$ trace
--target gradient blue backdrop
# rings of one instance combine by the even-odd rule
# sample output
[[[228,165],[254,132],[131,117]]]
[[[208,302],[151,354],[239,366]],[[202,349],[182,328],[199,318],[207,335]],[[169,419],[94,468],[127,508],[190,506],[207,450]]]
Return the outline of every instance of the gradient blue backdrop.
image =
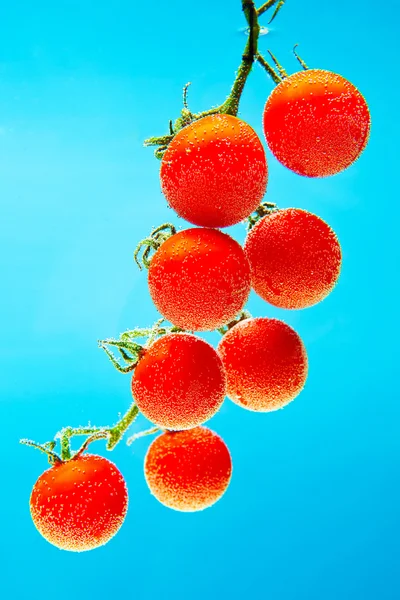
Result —
[[[263,416],[247,412],[227,401],[210,425],[223,436],[233,455],[234,475],[226,497],[213,508],[198,514],[182,514],[166,509],[149,495],[141,470],[149,439],[142,439],[129,449],[122,442],[111,456],[126,477],[130,492],[130,510],[122,530],[106,547],[83,554],[61,552],[44,541],[31,523],[28,502],[32,485],[47,465],[44,455],[17,444],[21,436],[46,442],[64,425],[111,424],[130,403],[129,378],[115,372],[95,343],[98,338],[117,335],[124,329],[151,324],[157,316],[148,296],[146,277],[133,267],[132,248],[156,225],[170,219],[183,226],[168,209],[159,189],[157,160],[141,144],[146,137],[166,133],[169,119],[178,117],[183,85],[190,79],[190,105],[195,112],[221,102],[229,90],[245,42],[240,1],[79,1],[17,0],[1,7],[0,24],[1,379],[0,597],[20,600],[52,597],[62,600],[126,598],[181,600],[251,599],[296,600],[392,600],[399,599],[399,502],[398,281],[398,79],[397,24],[400,14],[395,1],[385,3],[385,16],[371,1],[288,1],[268,35],[259,39],[262,52],[270,46],[291,72],[298,69],[290,50],[296,41],[308,64],[339,72],[350,79],[368,98],[373,122],[370,144],[358,163],[338,177],[311,181],[288,172],[268,153],[270,172],[268,199],[282,207],[299,206],[315,212],[328,221],[341,239],[344,261],[340,283],[328,299],[314,308],[298,312],[277,311],[252,296],[248,307],[254,315],[282,317],[302,335],[309,353],[310,369],[306,390],[285,410]],[[261,111],[273,84],[256,65],[243,96],[240,115],[261,134]],[[244,227],[231,228],[231,233],[243,241]],[[106,455],[102,441],[92,448]],[[135,423],[134,431],[146,426],[145,420]]]

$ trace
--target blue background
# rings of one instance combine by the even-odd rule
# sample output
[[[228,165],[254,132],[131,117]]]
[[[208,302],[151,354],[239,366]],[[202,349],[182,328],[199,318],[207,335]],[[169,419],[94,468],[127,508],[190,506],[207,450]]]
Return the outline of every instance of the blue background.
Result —
[[[35,600],[51,596],[59,600],[122,597],[175,599],[384,600],[399,598],[399,508],[398,275],[398,79],[397,24],[400,10],[393,0],[385,4],[385,12],[362,0],[287,2],[269,34],[260,38],[261,52],[270,47],[292,73],[298,67],[290,51],[295,41],[309,65],[333,70],[350,79],[366,96],[372,113],[372,139],[360,160],[344,173],[328,179],[309,180],[288,172],[268,153],[270,176],[267,198],[282,207],[297,206],[313,211],[329,222],[341,239],[344,261],[340,284],[324,302],[306,311],[290,312],[273,309],[252,295],[248,307],[253,314],[283,318],[301,334],[309,353],[310,371],[305,391],[285,410],[270,414],[250,414],[227,401],[210,424],[226,441],[234,458],[234,474],[228,493],[214,508],[195,514],[181,514],[164,508],[148,493],[142,472],[148,437],[129,448],[122,442],[111,456],[126,477],[130,492],[130,508],[124,527],[110,543],[96,551],[79,554],[61,552],[40,538],[30,519],[28,501],[33,483],[48,464],[43,454],[17,444],[21,436],[45,442],[65,425],[110,424],[130,405],[129,377],[115,372],[95,342],[134,326],[148,326],[158,317],[147,294],[146,277],[133,266],[132,250],[152,227],[170,219],[181,226],[159,192],[158,163],[142,140],[166,132],[169,119],[179,116],[183,84],[192,80],[188,101],[195,112],[220,103],[228,93],[245,41],[240,1],[138,1],[17,1],[3,5],[0,17],[0,162],[1,376],[0,380],[1,454],[0,520],[1,524],[0,597]],[[243,96],[240,113],[262,136],[261,112],[273,84],[256,64]],[[244,226],[225,230],[243,241]],[[135,432],[147,426],[143,419],[132,426]],[[91,448],[106,455],[102,441]]]

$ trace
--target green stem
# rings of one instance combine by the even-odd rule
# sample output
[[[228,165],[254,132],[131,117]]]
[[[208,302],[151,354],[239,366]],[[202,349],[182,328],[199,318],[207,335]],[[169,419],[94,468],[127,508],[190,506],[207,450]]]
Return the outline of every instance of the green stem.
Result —
[[[238,111],[240,99],[246,82],[252,68],[257,52],[258,42],[260,27],[258,20],[257,11],[253,0],[242,0],[242,9],[248,24],[249,32],[245,48],[242,56],[242,60],[230,93],[227,99],[223,104],[220,113],[230,114],[236,116]]]
[[[250,312],[246,310],[244,310],[238,315],[234,318],[234,319],[224,326],[216,330],[222,335],[224,335],[231,329],[240,322],[247,319],[251,318],[252,316]]]
[[[293,49],[293,53],[300,64],[304,70],[308,70],[309,68],[307,64],[305,62],[298,54],[296,50],[299,44],[295,44],[294,48]]]
[[[257,11],[258,16],[261,16],[265,12],[275,5],[276,5],[275,11],[274,12],[269,22],[270,23],[274,20],[280,10],[283,6],[285,2],[285,0],[268,0],[267,2],[260,7]]]
[[[93,434],[88,437],[74,456],[74,458],[78,457],[79,456],[86,450],[90,443],[97,440],[102,439],[108,438],[109,434],[109,429],[103,429],[93,433]]]
[[[115,446],[120,440],[125,432],[130,426],[139,414],[139,410],[134,401],[128,410],[123,417],[119,420],[117,424],[109,430],[109,434],[107,446],[107,450],[112,450]]]
[[[64,429],[60,432],[61,459],[64,461],[68,461],[71,457],[70,440],[70,438],[73,434],[72,433],[72,428],[69,427]]]
[[[105,437],[106,432],[106,428],[94,427],[79,427],[75,428],[71,427],[66,427],[59,432],[56,436],[56,438],[60,439],[61,453],[61,459],[64,461],[70,460],[73,456],[77,456],[72,454],[70,446],[70,440],[73,436],[84,435],[90,435],[90,436],[102,434],[101,437]],[[81,454],[92,440],[93,439],[89,438],[90,441],[86,440],[83,446],[78,452],[77,454]]]
[[[277,68],[281,79],[288,77],[288,73],[287,72],[284,68],[279,62],[273,53],[269,50],[268,51],[268,52],[273,61]]]
[[[148,435],[152,435],[160,431],[164,431],[160,428],[158,427],[154,427],[147,430],[136,433],[129,437],[126,442],[129,447],[134,441],[135,441],[140,438]]]
[[[282,82],[282,79],[276,72],[269,64],[261,54],[257,54],[257,60],[266,71],[268,74],[277,85]]]

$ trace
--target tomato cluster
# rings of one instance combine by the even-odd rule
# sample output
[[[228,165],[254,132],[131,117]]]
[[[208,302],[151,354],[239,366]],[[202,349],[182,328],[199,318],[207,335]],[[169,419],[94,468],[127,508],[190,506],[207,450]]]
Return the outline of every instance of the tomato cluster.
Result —
[[[305,386],[308,368],[307,352],[299,335],[282,320],[265,317],[253,318],[243,310],[252,288],[267,304],[283,309],[305,309],[321,301],[333,290],[341,270],[341,248],[335,232],[320,217],[299,208],[278,209],[270,203],[261,203],[267,187],[268,167],[262,142],[252,128],[241,119],[222,111],[198,117],[192,115],[171,137],[163,154],[160,173],[161,187],[169,206],[181,217],[196,227],[165,235],[160,227],[145,251],[150,296],[157,310],[173,327],[153,330],[143,347],[135,343],[135,332],[123,334],[120,341],[108,341],[117,346],[128,367],[119,370],[132,371],[131,388],[135,408],[151,421],[161,433],[150,446],[144,462],[145,479],[152,494],[166,507],[187,512],[202,510],[218,501],[229,486],[232,470],[231,454],[221,437],[202,425],[218,412],[226,396],[242,408],[260,413],[279,410],[295,399]],[[263,116],[265,139],[271,151],[281,163],[299,175],[321,178],[340,172],[356,160],[367,143],[370,121],[367,103],[355,87],[339,75],[316,69],[306,70],[283,79],[267,99]],[[42,535],[59,548],[76,551],[88,550],[104,544],[118,531],[125,517],[128,499],[124,478],[109,460],[83,451],[61,460],[46,447],[53,466],[40,476],[33,489],[30,502],[33,521]],[[248,219],[249,231],[243,246],[220,229]],[[108,437],[111,448],[131,421],[125,415],[118,426],[98,433]],[[224,335],[216,349],[195,333],[216,330]]]

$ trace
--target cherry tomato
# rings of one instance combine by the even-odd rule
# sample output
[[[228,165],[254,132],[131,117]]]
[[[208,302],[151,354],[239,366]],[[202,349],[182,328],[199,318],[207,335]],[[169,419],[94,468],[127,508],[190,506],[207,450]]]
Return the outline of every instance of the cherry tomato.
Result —
[[[151,345],[137,363],[132,379],[132,393],[140,410],[145,417],[160,427],[175,430],[189,429],[207,421],[218,411],[224,399],[226,390],[226,380],[221,360],[214,348],[205,341],[191,334],[183,333],[165,334]]]
[[[219,500],[226,490],[231,479],[232,465],[230,454],[228,448],[220,437],[209,429],[202,427],[198,427],[188,431],[172,432],[165,432],[154,440],[150,446],[146,456],[144,469],[146,481],[153,495],[164,505],[175,510],[189,512],[202,510],[212,505]]]
[[[300,209],[291,208],[278,211],[262,218],[248,234],[244,248],[251,270],[251,283],[255,292],[265,300],[276,307],[291,309],[300,309],[314,305],[322,300],[331,292],[339,277],[341,265],[341,249],[336,235],[327,223],[314,214]]]
[[[124,478],[114,464],[101,456],[86,454],[61,463],[56,463],[39,477],[33,488],[30,499],[31,516],[37,529],[47,541],[61,549],[78,552],[96,548],[106,543],[117,533],[125,518],[128,502],[128,495]]]
[[[213,330],[232,320],[242,309],[246,302],[250,292],[250,275],[249,266],[241,246],[231,237],[217,230],[194,228],[177,233],[163,243],[151,260],[148,277],[149,288],[152,299],[159,312],[174,325],[190,331]]]
[[[252,128],[246,123],[236,117],[224,114],[217,114],[204,117],[181,129],[172,140],[163,157],[160,174],[162,190],[170,206],[182,217],[193,224],[206,227],[224,227],[233,225],[248,217],[257,207],[265,193],[267,181],[267,166],[264,149],[260,140]]]
[[[273,411],[283,407],[293,400],[303,388],[306,380],[308,367],[306,351],[300,338],[296,332],[286,324],[279,320],[266,318],[250,318],[240,322],[225,334],[219,344],[218,351],[221,357],[225,368],[227,379],[228,397],[238,405],[249,410],[263,412]]]
[[[354,85],[341,76],[328,71],[313,69],[299,72],[287,77],[276,87],[267,100],[264,110],[263,121],[266,140],[271,151],[282,164],[296,173],[310,177],[323,177],[341,172],[356,161],[367,144],[370,128],[370,116],[367,104],[364,98]]]

